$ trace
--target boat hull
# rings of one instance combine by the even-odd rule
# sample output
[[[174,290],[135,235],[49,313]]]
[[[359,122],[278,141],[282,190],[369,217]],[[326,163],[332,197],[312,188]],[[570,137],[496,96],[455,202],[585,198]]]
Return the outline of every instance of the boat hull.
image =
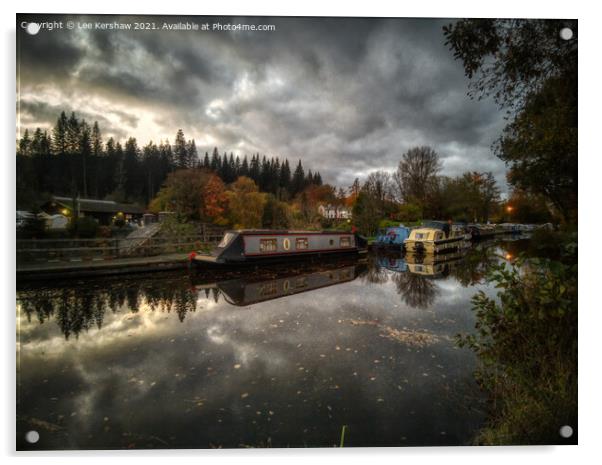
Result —
[[[408,252],[433,254],[446,253],[464,249],[470,246],[470,241],[465,238],[454,238],[450,239],[446,239],[437,241],[435,240],[418,241],[412,240],[406,240],[405,244],[406,250]]]
[[[327,251],[296,254],[287,254],[267,256],[254,256],[238,259],[221,260],[214,257],[201,255],[196,256],[192,262],[195,266],[214,267],[227,267],[256,266],[260,264],[273,264],[297,261],[307,261],[318,260],[327,257],[352,256],[361,256],[367,254],[367,250],[342,250],[337,251]]]

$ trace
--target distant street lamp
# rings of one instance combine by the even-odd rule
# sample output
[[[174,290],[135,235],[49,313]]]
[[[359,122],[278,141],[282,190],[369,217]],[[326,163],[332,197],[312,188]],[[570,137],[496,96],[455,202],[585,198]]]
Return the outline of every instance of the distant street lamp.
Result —
[[[506,208],[507,212],[510,213],[512,212],[514,208],[512,206],[508,205]]]

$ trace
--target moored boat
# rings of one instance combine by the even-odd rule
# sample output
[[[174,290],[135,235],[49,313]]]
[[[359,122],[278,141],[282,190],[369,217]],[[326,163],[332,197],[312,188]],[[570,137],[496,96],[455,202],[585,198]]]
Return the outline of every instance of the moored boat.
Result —
[[[402,224],[398,226],[392,226],[379,229],[378,233],[373,244],[376,248],[392,248],[400,250],[404,248],[404,242],[409,236],[411,228],[407,227]]]
[[[490,238],[500,234],[506,233],[507,231],[495,225],[487,224],[481,224],[476,223],[467,225],[467,230],[473,240],[477,240]]]
[[[433,254],[442,253],[460,250],[469,247],[471,237],[464,226],[460,224],[447,224],[443,222],[433,221],[421,227],[412,230],[408,239],[404,241],[406,251],[418,253],[429,253]]]
[[[365,253],[367,249],[367,241],[360,235],[348,232],[328,231],[300,231],[278,230],[230,230],[225,233],[220,243],[208,254],[194,252],[190,254],[191,263],[210,265],[235,265],[282,261],[328,255]]]
[[[522,230],[521,229],[521,225],[513,223],[502,223],[498,225],[501,229],[508,233],[515,234],[521,234]]]

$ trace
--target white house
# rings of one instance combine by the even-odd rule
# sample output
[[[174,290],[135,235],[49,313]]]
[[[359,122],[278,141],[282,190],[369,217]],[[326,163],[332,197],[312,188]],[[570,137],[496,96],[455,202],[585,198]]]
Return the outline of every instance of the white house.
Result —
[[[337,206],[328,204],[326,205],[318,205],[318,211],[321,216],[325,218],[334,219],[351,219],[351,211],[349,208],[342,206]]]

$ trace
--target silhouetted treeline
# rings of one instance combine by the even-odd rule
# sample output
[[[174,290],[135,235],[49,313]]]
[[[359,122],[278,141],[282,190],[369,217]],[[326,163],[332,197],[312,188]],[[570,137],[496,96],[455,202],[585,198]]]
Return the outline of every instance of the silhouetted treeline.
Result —
[[[271,193],[281,200],[292,198],[310,184],[322,185],[320,172],[305,171],[300,161],[291,168],[288,159],[268,158],[259,154],[241,157],[232,153],[219,153],[217,146],[212,152],[199,156],[194,139],[187,140],[182,130],[178,130],[173,145],[167,140],[140,146],[135,138],[131,137],[123,145],[112,137],[103,142],[101,130],[97,122],[90,124],[73,113],[69,118],[63,111],[51,132],[37,128],[32,134],[27,129],[17,144],[17,207],[22,208],[34,208],[41,198],[49,194],[55,195],[88,197],[146,204],[156,195],[169,173],[182,168],[208,168],[217,173],[225,183],[231,183],[241,176],[247,176],[254,180],[262,191]]]

